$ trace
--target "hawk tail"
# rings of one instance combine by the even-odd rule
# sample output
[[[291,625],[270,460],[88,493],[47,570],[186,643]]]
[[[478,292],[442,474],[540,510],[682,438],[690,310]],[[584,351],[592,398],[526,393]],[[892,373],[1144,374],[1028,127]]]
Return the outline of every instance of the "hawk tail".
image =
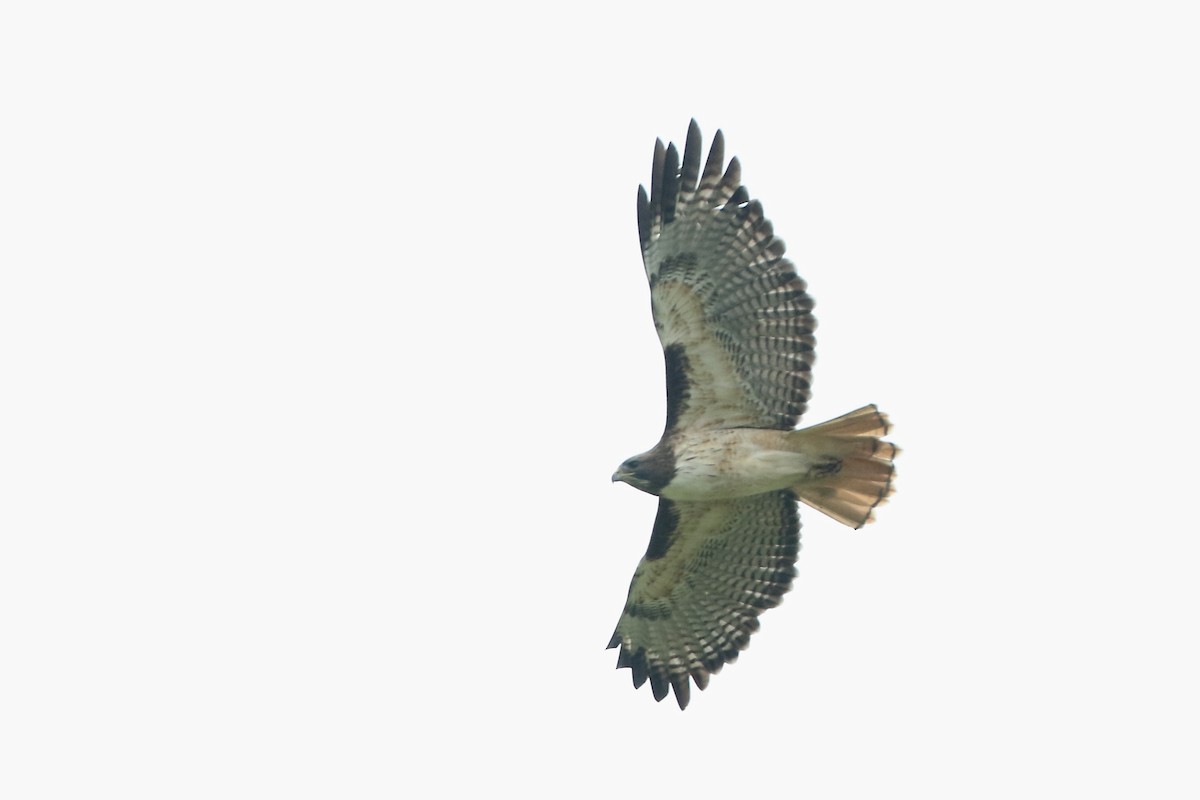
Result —
[[[792,488],[798,499],[813,508],[856,530],[871,521],[873,509],[884,502],[894,489],[895,470],[893,460],[900,451],[894,444],[881,440],[890,427],[887,417],[872,404],[818,425],[793,432],[797,444],[806,452],[827,456],[835,467],[823,475],[809,479]]]

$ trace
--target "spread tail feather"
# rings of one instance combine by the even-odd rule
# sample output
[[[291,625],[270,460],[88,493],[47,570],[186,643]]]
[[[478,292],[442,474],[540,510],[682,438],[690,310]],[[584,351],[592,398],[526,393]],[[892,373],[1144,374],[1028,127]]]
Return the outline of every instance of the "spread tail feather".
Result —
[[[792,436],[801,440],[796,444],[807,452],[828,456],[833,467],[827,473],[808,479],[792,488],[799,500],[855,530],[872,521],[872,510],[884,502],[894,489],[894,458],[900,451],[894,444],[881,440],[890,427],[887,417],[872,404],[827,422],[794,432]]]

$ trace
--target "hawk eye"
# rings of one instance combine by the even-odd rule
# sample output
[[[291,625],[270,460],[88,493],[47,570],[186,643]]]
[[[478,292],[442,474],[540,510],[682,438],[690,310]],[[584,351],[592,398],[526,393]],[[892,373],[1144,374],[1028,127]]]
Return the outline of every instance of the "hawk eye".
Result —
[[[635,458],[628,460],[627,465],[632,469],[636,469],[640,467],[641,463],[640,459]]]

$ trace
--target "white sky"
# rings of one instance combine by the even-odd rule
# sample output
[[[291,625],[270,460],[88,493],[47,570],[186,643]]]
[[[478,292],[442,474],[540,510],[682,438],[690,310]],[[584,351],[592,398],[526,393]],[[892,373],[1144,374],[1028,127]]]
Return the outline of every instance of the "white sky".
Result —
[[[770,796],[822,798],[1196,797],[1200,746],[1195,429],[1195,306],[1200,200],[1197,27],[1188,3],[807,3],[784,6],[498,4],[401,11],[398,3],[6,4],[0,30],[0,600],[0,794],[12,798]],[[694,115],[708,140],[719,126],[816,299],[820,324],[811,423],[876,401],[896,422],[900,490],[875,525],[854,534],[806,510],[798,582],[738,663],[725,669],[684,713],[633,688],[606,645],[652,524],[655,500],[608,480],[619,461],[654,444],[663,423],[662,371],[637,244],[634,199],[657,137],[681,141]]]

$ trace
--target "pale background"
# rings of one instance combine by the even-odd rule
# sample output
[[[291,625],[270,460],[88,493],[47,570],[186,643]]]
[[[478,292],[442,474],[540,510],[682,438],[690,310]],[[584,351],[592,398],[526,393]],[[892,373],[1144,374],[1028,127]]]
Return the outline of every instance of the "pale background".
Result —
[[[1073,3],[569,4],[211,3],[7,3],[0,15],[0,527],[0,793],[5,797],[810,797],[1197,797],[1200,676],[1194,308],[1200,202],[1197,27],[1186,3]],[[708,140],[719,126],[816,299],[820,323],[811,423],[875,401],[895,420],[900,490],[875,525],[856,533],[806,511],[798,582],[744,654],[683,712],[632,688],[606,645],[652,524],[655,500],[608,480],[616,464],[654,444],[663,424],[662,371],[637,244],[634,199],[658,136],[681,141],[694,115]]]

